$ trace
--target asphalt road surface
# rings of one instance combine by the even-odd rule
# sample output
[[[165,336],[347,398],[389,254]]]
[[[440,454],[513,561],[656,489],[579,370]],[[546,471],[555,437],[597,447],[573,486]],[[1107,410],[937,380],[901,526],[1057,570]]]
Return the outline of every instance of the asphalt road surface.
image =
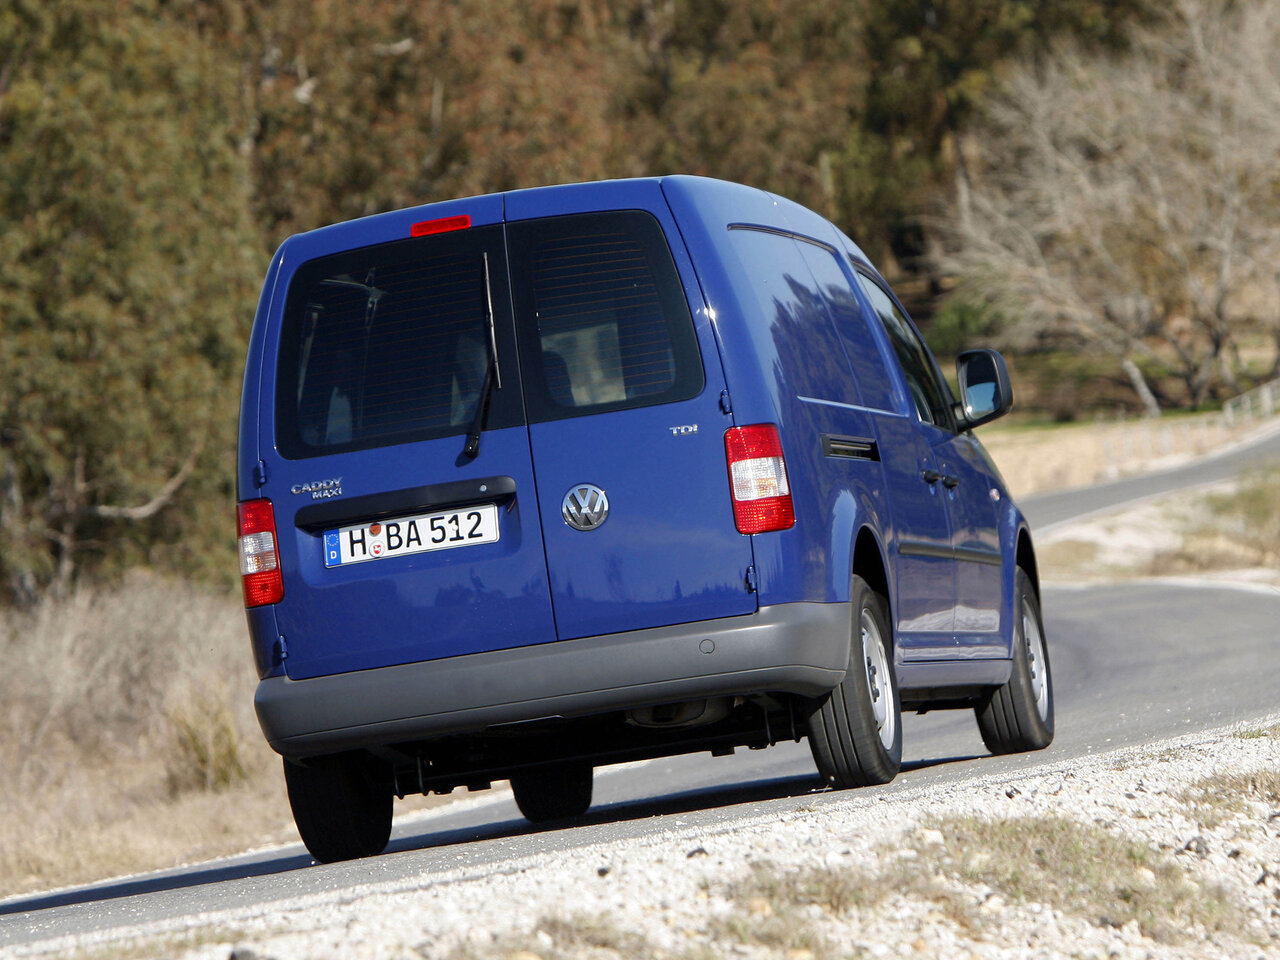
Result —
[[[387,854],[355,862],[315,866],[300,844],[106,883],[0,901],[0,948],[61,936],[274,901],[375,882],[420,877],[464,867],[479,872],[501,870],[508,861],[533,854],[599,845],[677,825],[723,826],[771,805],[779,810],[828,802],[804,742],[712,760],[704,754],[599,770],[593,808],[578,826],[543,831],[521,819],[508,794],[488,794],[397,824]],[[887,792],[1013,770],[1041,760],[1064,759],[1270,715],[1280,704],[1280,592],[1276,589],[1180,581],[1045,589],[1044,606],[1056,695],[1056,742],[1043,753],[996,758],[987,755],[970,712],[943,712],[904,718],[904,770],[893,784],[866,790]],[[1181,469],[1094,488],[1025,499],[1022,506],[1036,529],[1133,500],[1226,477],[1249,465],[1280,456],[1279,431],[1257,443]]]
[[[1044,532],[1061,523],[1104,511],[1120,505],[1185,488],[1198,486],[1234,477],[1244,471],[1280,459],[1280,419],[1253,435],[1251,440],[1232,445],[1219,452],[1172,469],[1118,480],[1099,485],[1019,498],[1019,503],[1034,532]]]

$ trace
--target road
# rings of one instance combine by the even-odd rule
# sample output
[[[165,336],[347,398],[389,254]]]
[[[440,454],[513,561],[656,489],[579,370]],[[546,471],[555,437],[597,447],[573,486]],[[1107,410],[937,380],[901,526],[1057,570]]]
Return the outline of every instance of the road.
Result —
[[[1198,486],[1230,478],[1246,470],[1280,458],[1280,420],[1276,420],[1244,441],[1230,446],[1219,452],[1175,468],[1118,480],[1095,486],[1054,492],[1019,499],[1019,503],[1034,532],[1045,533],[1056,525],[1125,504],[1181,489]]]
[[[376,882],[429,876],[447,870],[494,871],[508,861],[533,854],[595,846],[660,830],[666,824],[715,826],[757,814],[768,805],[780,809],[819,805],[834,797],[817,779],[806,744],[788,744],[711,761],[703,754],[601,770],[596,779],[596,804],[579,826],[538,830],[520,818],[508,794],[485,795],[398,823],[386,855],[357,862],[316,866],[298,845],[73,889],[0,901],[0,948],[62,936],[262,903]],[[1044,599],[1057,701],[1057,738],[1047,752],[1002,758],[987,757],[970,712],[945,712],[904,718],[904,772],[893,784],[869,790],[887,792],[1017,769],[1043,759],[1065,759],[1267,715],[1280,703],[1280,590],[1220,585],[1153,582],[1073,588],[1046,586]],[[1036,529],[1121,503],[1225,477],[1249,464],[1280,456],[1280,432],[1257,443],[1182,469],[1085,490],[1027,498],[1022,506]]]

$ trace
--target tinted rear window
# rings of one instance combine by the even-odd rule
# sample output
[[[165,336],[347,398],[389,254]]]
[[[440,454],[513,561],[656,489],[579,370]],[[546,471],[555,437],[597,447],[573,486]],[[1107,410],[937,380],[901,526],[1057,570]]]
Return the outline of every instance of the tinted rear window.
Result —
[[[688,304],[662,230],[653,216],[636,210],[549,218],[512,224],[509,228],[511,271],[525,382],[526,403],[531,421],[548,420],[688,399],[702,392],[704,377]]]
[[[293,459],[465,434],[474,420],[488,361],[488,299],[492,296],[503,388],[492,393],[485,429],[522,424],[526,407],[532,422],[688,399],[702,392],[703,374],[689,308],[662,230],[652,215],[628,211],[551,218],[511,224],[505,239],[500,225],[358,249],[302,264],[291,281],[282,329],[276,397],[276,442],[281,455]]]
[[[465,433],[474,416],[489,356],[485,259],[487,253],[496,309],[508,313],[500,228],[493,227],[366,248],[304,263],[291,283],[282,333],[277,394],[277,446],[285,457],[297,458]],[[506,389],[493,395],[487,422],[490,428],[520,422],[518,397]]]

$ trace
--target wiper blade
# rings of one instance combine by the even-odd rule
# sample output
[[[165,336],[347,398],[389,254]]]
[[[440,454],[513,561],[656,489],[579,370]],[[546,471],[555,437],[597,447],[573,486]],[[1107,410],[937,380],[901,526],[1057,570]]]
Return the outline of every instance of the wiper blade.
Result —
[[[463,454],[472,460],[478,455],[481,435],[488,410],[493,387],[501,388],[501,382],[498,357],[495,321],[494,317],[488,253],[484,252],[483,258],[486,304],[486,316],[489,344],[489,356],[475,414],[467,436]]]

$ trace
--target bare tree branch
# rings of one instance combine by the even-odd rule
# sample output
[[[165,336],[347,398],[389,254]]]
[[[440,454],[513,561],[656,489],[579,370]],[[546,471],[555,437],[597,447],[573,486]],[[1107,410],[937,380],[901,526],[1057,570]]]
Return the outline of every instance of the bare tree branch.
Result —
[[[116,519],[143,520],[151,517],[166,505],[194,470],[202,445],[196,445],[180,468],[159,490],[154,497],[146,503],[135,507],[125,507],[105,505],[95,505],[89,510],[92,514],[100,517]]]
[[[1148,411],[1155,401],[1133,360],[1154,358],[1185,382],[1188,403],[1199,405],[1218,384],[1234,384],[1240,364],[1237,337],[1241,325],[1280,310],[1259,305],[1259,299],[1275,301],[1266,271],[1280,253],[1280,72],[1274,52],[1280,45],[1280,12],[1261,0],[1231,4],[1211,0],[1178,0],[1161,26],[1135,33],[1132,53],[1124,58],[1087,54],[1066,46],[1012,71],[988,106],[985,122],[970,132],[971,175],[951,214],[939,223],[944,240],[939,266],[960,278],[964,295],[994,305],[1013,320],[1005,335],[1014,346],[1075,337],[1089,349],[1117,357]]]

